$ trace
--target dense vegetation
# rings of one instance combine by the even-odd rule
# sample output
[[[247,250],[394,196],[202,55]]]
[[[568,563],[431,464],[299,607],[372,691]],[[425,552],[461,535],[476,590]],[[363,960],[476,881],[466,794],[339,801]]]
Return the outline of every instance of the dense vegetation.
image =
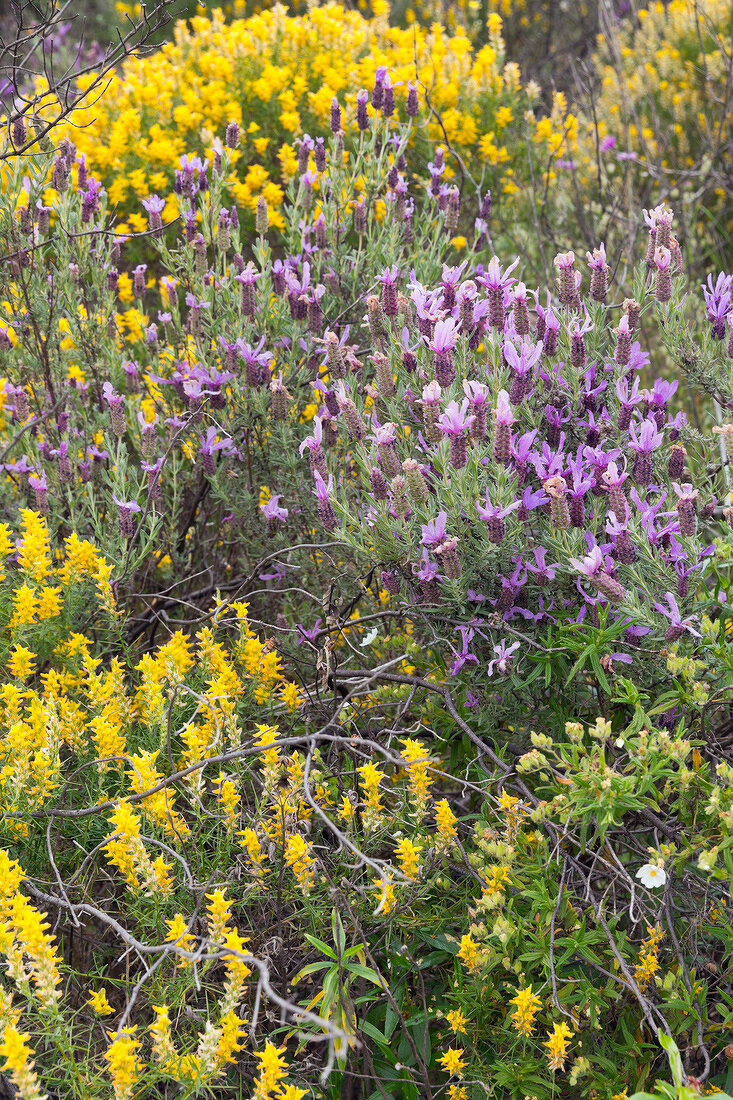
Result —
[[[733,496],[733,277],[724,271],[730,252],[731,8],[712,0],[630,10],[580,9],[560,44],[579,70],[552,92],[539,45],[547,10],[529,2],[498,13],[458,4],[445,28],[432,11],[376,2],[362,13],[331,5],[192,15],[189,22],[137,24],[121,54],[73,51],[74,28],[35,28],[45,59],[52,30],[70,65],[66,86],[0,63],[5,120],[0,211],[0,959],[0,1053],[8,1089],[25,1100],[216,1096],[258,1098],[679,1098],[727,1094],[733,1085],[731,878],[733,874]]]

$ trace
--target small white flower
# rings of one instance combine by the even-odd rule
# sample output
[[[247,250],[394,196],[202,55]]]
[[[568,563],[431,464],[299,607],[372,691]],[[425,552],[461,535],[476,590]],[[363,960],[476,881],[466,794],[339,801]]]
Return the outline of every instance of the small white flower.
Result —
[[[372,644],[376,640],[378,633],[378,629],[375,627],[373,627],[360,643],[361,647],[365,647]]]
[[[619,736],[616,740],[615,743],[616,747],[620,749],[624,747],[625,743],[623,737]]]
[[[646,864],[637,871],[636,876],[641,882],[643,886],[650,888],[655,888],[664,886],[667,876],[663,868],[653,864]]]

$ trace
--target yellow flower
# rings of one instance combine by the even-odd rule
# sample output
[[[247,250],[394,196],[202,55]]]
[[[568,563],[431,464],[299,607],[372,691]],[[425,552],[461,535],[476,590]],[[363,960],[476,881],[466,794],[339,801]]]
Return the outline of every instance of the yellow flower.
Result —
[[[425,815],[431,782],[429,777],[430,765],[430,757],[422,741],[407,738],[402,740],[402,757],[406,764],[407,778],[409,789],[410,802],[413,808],[418,826]]]
[[[462,936],[458,957],[470,972],[476,972],[479,968],[479,953],[478,946],[469,933]]]
[[[386,777],[379,767],[371,761],[358,769],[364,793],[364,800],[362,818],[364,830],[369,833],[382,821],[382,813],[380,784]]]
[[[307,893],[312,885],[315,861],[311,853],[311,846],[300,833],[288,836],[285,852],[285,860],[291,868],[304,892]]]
[[[157,1063],[164,1068],[172,1068],[178,1059],[171,1033],[171,1024],[168,1005],[154,1005],[155,1021],[149,1026],[153,1041],[153,1054]]]
[[[98,991],[91,991],[88,1002],[98,1015],[108,1015],[114,1011],[107,998],[106,990],[103,988]]]
[[[458,1034],[460,1033],[467,1034],[466,1026],[467,1020],[461,1009],[455,1009],[446,1012],[446,1019],[454,1033]]]
[[[375,911],[375,915],[379,913],[387,914],[391,912],[395,907],[396,902],[393,881],[386,879],[377,879],[375,882],[376,889],[374,895],[378,901],[377,909]]]
[[[208,923],[208,936],[214,945],[223,944],[226,934],[230,931],[229,924],[231,917],[231,902],[227,899],[223,890],[217,889],[206,896],[210,904],[207,909]]]
[[[17,644],[11,655],[7,666],[12,676],[17,679],[24,680],[33,675],[35,655],[28,649]]]
[[[468,1100],[468,1093],[465,1087],[454,1084],[448,1086],[448,1100]]]
[[[35,590],[24,583],[16,589],[13,595],[13,612],[8,625],[11,630],[20,626],[29,625],[35,622],[38,611],[38,603]]]
[[[435,803],[435,817],[437,829],[436,847],[438,851],[444,852],[452,845],[457,836],[457,820],[447,800],[443,799]]]
[[[397,859],[400,869],[406,877],[413,879],[419,878],[419,859],[422,847],[409,838],[403,838],[397,842],[395,849]]]
[[[543,1044],[547,1049],[547,1054],[549,1061],[549,1068],[553,1071],[564,1068],[564,1064],[567,1054],[567,1042],[572,1034],[571,1028],[563,1021],[558,1024],[554,1024],[552,1032],[548,1034],[548,1038]]]
[[[253,1100],[265,1100],[278,1089],[281,1083],[287,1075],[288,1069],[284,1058],[285,1047],[276,1047],[268,1041],[263,1052],[255,1052],[255,1056],[259,1061],[259,1075],[255,1082],[255,1090]]]
[[[297,684],[290,682],[286,682],[279,692],[279,696],[282,701],[290,711],[297,709],[305,699],[305,695],[301,691]]]
[[[532,992],[531,986],[518,990],[515,997],[511,999],[510,1003],[516,1006],[512,1016],[513,1026],[519,1033],[525,1036],[530,1036],[534,1028],[534,1019],[541,1007],[540,997]]]
[[[166,942],[174,944],[183,951],[191,952],[195,943],[195,938],[188,930],[188,923],[182,914],[178,913],[170,920],[165,921],[168,928],[168,932],[165,938]],[[189,960],[181,958],[178,963],[178,967],[185,967],[191,964]]]
[[[263,876],[264,872],[263,864],[266,857],[263,851],[259,837],[255,829],[250,828],[246,828],[240,834],[242,838],[240,844],[246,851],[252,863],[250,870],[258,878]]]
[[[34,1072],[32,1058],[33,1051],[26,1042],[31,1036],[19,1032],[14,1025],[5,1027],[0,1044],[0,1056],[5,1058],[4,1070],[11,1072],[13,1083],[17,1088],[21,1100],[44,1100],[37,1077]]]
[[[461,1049],[449,1048],[438,1060],[442,1068],[452,1076],[462,1077],[465,1069],[464,1053]]]
[[[654,976],[660,969],[658,958],[659,948],[664,935],[661,925],[657,924],[653,927],[647,925],[647,938],[641,946],[639,964],[635,967],[634,974],[635,980],[642,992],[648,987]]]
[[[31,509],[24,509],[21,513],[21,517],[23,529],[22,539],[18,551],[18,563],[21,570],[29,575],[35,582],[41,582],[52,570],[50,552],[50,539],[48,527],[46,520]]]
[[[109,1033],[112,1041],[105,1054],[105,1058],[108,1064],[114,1093],[114,1100],[131,1100],[134,1088],[141,1072],[141,1066],[136,1056],[141,1043],[133,1037],[136,1027],[124,1029],[120,1036],[116,1037],[114,1032]]]

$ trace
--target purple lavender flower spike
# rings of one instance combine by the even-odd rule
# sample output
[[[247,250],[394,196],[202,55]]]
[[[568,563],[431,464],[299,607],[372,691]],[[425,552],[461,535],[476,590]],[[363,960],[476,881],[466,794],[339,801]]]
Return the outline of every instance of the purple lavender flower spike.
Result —
[[[500,675],[507,675],[511,669],[511,659],[512,655],[520,646],[520,642],[517,641],[508,646],[503,638],[499,644],[495,644],[493,648],[495,657],[487,663],[487,673],[490,677],[495,671]]]
[[[274,536],[278,529],[278,525],[286,523],[289,513],[288,509],[280,506],[279,501],[281,498],[281,494],[273,494],[265,504],[259,506],[267,522],[267,532],[270,537]]]
[[[514,375],[509,394],[509,400],[512,405],[519,405],[524,398],[529,394],[531,373],[533,369],[539,361],[543,352],[543,345],[540,341],[533,345],[522,341],[518,352],[513,343],[506,341],[503,346],[503,354],[506,361],[513,369]]]
[[[141,511],[140,505],[135,501],[123,501],[113,494],[113,500],[117,504],[119,511],[119,520],[121,532],[124,538],[132,538],[134,535],[134,526],[133,515]]]
[[[609,269],[606,256],[605,245],[601,244],[598,249],[586,253],[591,272],[590,295],[593,300],[602,303],[606,300],[608,277]]]
[[[585,335],[593,329],[593,324],[591,318],[587,316],[582,325],[575,319],[569,326],[569,332],[571,344],[571,349],[570,358],[572,367],[580,374],[585,370],[587,360],[585,340]]]
[[[666,641],[673,642],[680,638],[686,631],[699,638],[701,635],[690,625],[695,621],[695,617],[682,618],[676,598],[670,591],[665,594],[667,606],[655,601],[654,606],[656,610],[670,621],[670,625],[667,629],[665,636]]]
[[[628,502],[622,486],[629,476],[626,472],[620,472],[616,463],[611,460],[601,477],[602,481],[608,489],[610,510],[614,512],[620,521],[624,522],[628,514]]]
[[[489,304],[489,323],[491,327],[499,331],[503,331],[508,296],[507,292],[515,280],[509,276],[519,262],[519,256],[507,269],[502,269],[500,262],[497,257],[493,256],[484,274],[478,276],[477,280],[487,289]]]
[[[498,392],[496,408],[493,410],[494,426],[493,455],[495,461],[502,465],[508,465],[511,457],[511,427],[516,421],[510,405],[508,392],[502,389]]]
[[[535,565],[528,564],[527,569],[532,572],[538,585],[544,586],[553,581],[561,566],[557,563],[546,564],[546,560],[547,551],[544,546],[534,547],[533,553],[535,560]]]
[[[319,516],[324,527],[327,531],[331,531],[335,529],[337,525],[337,521],[331,498],[331,494],[333,490],[333,478],[330,474],[327,484],[317,471],[316,471],[314,476],[315,478],[315,488],[313,492],[317,499],[318,505]]]
[[[301,457],[307,449],[311,471],[315,477],[317,473],[323,480],[328,474],[325,455],[322,445],[323,439],[323,426],[321,417],[315,417],[313,422],[314,426],[313,436],[309,436],[300,444],[299,451]]]
[[[638,427],[634,424],[630,425],[630,437],[629,446],[634,451],[636,456],[633,469],[634,480],[640,485],[647,486],[651,484],[653,475],[653,466],[652,453],[663,443],[663,435],[657,428],[655,420],[646,418]]]
[[[488,387],[478,381],[463,381],[463,389],[469,402],[474,419],[470,429],[471,438],[478,441],[487,438],[487,416],[490,400],[490,393]]]
[[[479,517],[487,523],[487,536],[490,542],[497,545],[502,542],[506,534],[506,517],[520,507],[521,501],[516,500],[506,507],[495,506],[492,503],[487,489],[485,495],[485,504],[480,500],[476,502],[476,509]]]
[[[733,276],[721,272],[714,283],[712,274],[708,275],[707,284],[702,286],[708,318],[712,326],[712,334],[715,339],[724,340],[726,333],[726,322],[733,310]]]
[[[455,378],[456,373],[452,360],[452,353],[456,346],[458,334],[455,320],[450,316],[436,322],[429,346],[436,356],[435,373],[436,379],[441,386],[445,387],[451,384]]]
[[[617,560],[625,564],[631,564],[636,560],[637,552],[628,530],[626,518],[620,518],[614,510],[608,513],[605,530],[612,539],[614,554]]]
[[[28,478],[28,483],[33,490],[35,495],[36,509],[41,515],[45,516],[49,514],[48,486],[45,471],[38,475],[31,473]]]
[[[110,410],[111,424],[113,434],[119,438],[125,434],[126,428],[126,422],[124,408],[124,398],[115,392],[111,383],[108,381],[104,383],[102,390],[102,395]]]
[[[429,520],[427,524],[421,526],[422,537],[420,541],[422,546],[428,548],[433,548],[445,540],[446,534],[447,512],[441,511],[435,519]]]
[[[681,484],[674,482],[672,487],[678,499],[676,507],[679,520],[680,533],[685,536],[690,537],[695,535],[697,527],[696,507],[695,503],[699,492],[689,483]]]
[[[589,578],[600,592],[612,603],[622,602],[625,598],[625,592],[620,583],[613,578],[607,570],[605,557],[600,547],[595,546],[586,557],[582,559],[570,558],[570,563],[580,574]]]
[[[214,456],[219,450],[230,455],[235,450],[233,440],[227,436],[217,442],[217,428],[213,425],[208,427],[205,438],[199,434],[199,438],[201,446],[200,450],[204,472],[209,476],[214,476],[216,472],[216,466]]]
[[[377,445],[378,463],[389,477],[399,476],[402,472],[401,462],[397,450],[396,443],[398,436],[398,427],[393,423],[387,422],[383,425],[375,424],[374,431],[371,438]]]
[[[439,581],[440,571],[438,565],[430,559],[427,548],[424,548],[418,565],[413,565],[413,572],[419,583],[422,603],[434,603],[440,598],[440,588]]]
[[[463,468],[466,464],[467,458],[467,450],[466,437],[467,433],[475,421],[475,415],[466,415],[469,402],[465,397],[460,407],[456,401],[452,401],[438,419],[437,426],[449,438],[449,462],[452,468],[456,470]]]
[[[634,377],[633,384],[629,389],[630,384],[628,379],[625,377],[616,382],[616,394],[620,404],[618,423],[619,431],[624,432],[628,430],[631,423],[634,407],[643,402],[643,395],[640,391],[638,377]]]
[[[668,382],[658,377],[654,383],[653,389],[650,398],[650,412],[656,422],[658,429],[661,431],[665,425],[667,418],[667,405],[678,389],[678,380]]]
[[[162,495],[160,481],[160,471],[164,465],[165,459],[162,457],[151,463],[144,461],[141,462],[141,468],[147,473],[148,491],[148,498],[152,501],[159,501]]]
[[[455,658],[450,667],[450,675],[455,677],[465,664],[479,665],[479,659],[469,648],[472,641],[475,635],[475,631],[472,627],[465,625],[461,625],[455,629],[461,634],[461,641],[462,643],[460,652],[454,650]]]
[[[530,514],[532,510],[542,507],[550,503],[550,499],[542,489],[534,490],[530,485],[524,489],[517,514],[518,518],[521,522],[528,522],[530,518]]]
[[[146,199],[142,200],[142,204],[148,215],[149,225],[152,235],[157,236],[161,236],[163,225],[161,216],[165,207],[165,200],[161,198],[157,195],[153,194]]]
[[[395,266],[385,268],[379,276],[377,281],[381,283],[383,288],[383,297],[382,299],[383,309],[386,316],[396,316],[398,312],[397,291],[396,286],[400,276],[400,270]]]

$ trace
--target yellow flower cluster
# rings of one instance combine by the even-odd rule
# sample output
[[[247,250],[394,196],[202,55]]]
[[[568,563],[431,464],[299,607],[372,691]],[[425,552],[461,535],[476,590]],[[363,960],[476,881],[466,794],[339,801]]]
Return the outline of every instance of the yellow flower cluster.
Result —
[[[567,1053],[568,1041],[572,1035],[572,1031],[567,1022],[563,1021],[554,1025],[543,1045],[547,1048],[549,1067],[552,1071],[563,1069]]]
[[[308,1090],[285,1084],[285,1079],[288,1075],[288,1067],[285,1057],[285,1047],[277,1047],[268,1040],[263,1051],[254,1053],[259,1063],[259,1071],[256,1079],[253,1100],[299,1100],[308,1094]]]
[[[518,990],[517,994],[510,1001],[515,1007],[511,1017],[514,1028],[523,1036],[530,1036],[534,1029],[534,1021],[541,1008],[541,1001],[538,995],[533,993],[530,985]]]
[[[173,887],[169,875],[170,865],[160,856],[152,860],[141,837],[141,826],[140,817],[132,809],[128,803],[120,803],[112,813],[111,820],[115,831],[107,842],[104,849],[110,864],[116,867],[122,872],[131,888],[136,892],[152,896],[159,894],[167,896]]]
[[[12,609],[7,625],[13,635],[23,628],[56,618],[62,614],[64,599],[71,584],[91,579],[95,582],[99,603],[110,612],[114,612],[114,598],[110,584],[112,569],[91,543],[80,541],[74,533],[65,540],[62,563],[54,565],[52,558],[50,536],[46,520],[32,509],[22,509],[20,516],[20,529],[17,547],[8,524],[0,524],[0,581],[5,577],[2,561],[17,550],[18,571],[14,576],[20,583],[14,584],[12,595]]]
[[[295,141],[304,131],[327,132],[332,96],[338,96],[345,110],[344,127],[353,131],[355,95],[361,87],[371,89],[377,65],[387,66],[396,85],[398,109],[416,72],[428,92],[430,108],[417,140],[447,141],[479,169],[498,169],[490,181],[494,191],[514,192],[526,173],[526,115],[533,139],[549,152],[571,156],[575,123],[560,97],[550,117],[536,121],[531,111],[540,96],[537,86],[522,87],[518,66],[505,62],[501,18],[494,12],[489,19],[489,41],[475,50],[464,30],[446,31],[438,21],[406,28],[390,26],[383,14],[369,18],[332,2],[293,17],[280,6],[225,25],[220,12],[175,25],[174,39],[149,58],[128,60],[100,101],[76,114],[72,138],[108,191],[109,201],[125,216],[117,231],[141,231],[148,223],[140,202],[151,193],[167,195],[163,221],[173,220],[179,211],[170,185],[181,156],[212,144],[231,120],[239,123],[242,139],[226,181],[234,202],[252,214],[260,194],[267,200],[271,225],[282,229],[283,188],[296,169]]]
[[[58,987],[61,980],[59,969],[60,961],[52,937],[48,933],[49,924],[20,891],[20,885],[25,876],[18,862],[10,857],[5,849],[0,849],[0,952],[5,958],[8,975],[14,980],[20,991],[36,997],[41,1006],[52,1007],[58,1002],[60,995]]]
[[[315,861],[311,851],[311,846],[300,833],[289,835],[285,850],[285,860],[295,876],[304,893],[308,893],[312,885],[314,865]]]
[[[5,1057],[4,1071],[11,1073],[13,1082],[23,1100],[43,1100],[43,1095],[37,1078],[33,1068],[32,1056],[33,1052],[27,1043],[30,1035],[20,1033],[15,1026],[9,1025],[4,1029],[0,1043],[0,1056]]]
[[[365,832],[370,832],[379,825],[382,819],[382,810],[380,784],[386,778],[384,773],[374,762],[369,762],[359,768],[360,782],[364,793],[363,806],[363,823]]]
[[[141,1044],[134,1036],[135,1028],[124,1029],[120,1036],[116,1036],[114,1032],[109,1033],[112,1040],[105,1054],[113,1089],[114,1100],[131,1100],[135,1085],[140,1075],[141,1067],[137,1054]]]
[[[412,807],[417,825],[421,823],[426,813],[431,781],[429,776],[430,766],[430,758],[422,742],[410,738],[402,739],[402,756],[406,764],[410,803]]]
[[[657,0],[637,12],[638,24],[632,20],[620,24],[617,41],[609,43],[599,39],[599,55],[596,60],[602,84],[596,110],[601,124],[627,149],[668,169],[671,173],[693,167],[705,153],[721,148],[731,137],[730,93],[728,89],[731,34],[733,30],[733,9],[727,0],[672,0],[667,4]]]
[[[642,992],[647,989],[660,968],[658,957],[660,947],[664,934],[660,924],[647,928],[647,938],[642,944],[640,951],[639,962],[634,971],[634,978],[639,988]]]

